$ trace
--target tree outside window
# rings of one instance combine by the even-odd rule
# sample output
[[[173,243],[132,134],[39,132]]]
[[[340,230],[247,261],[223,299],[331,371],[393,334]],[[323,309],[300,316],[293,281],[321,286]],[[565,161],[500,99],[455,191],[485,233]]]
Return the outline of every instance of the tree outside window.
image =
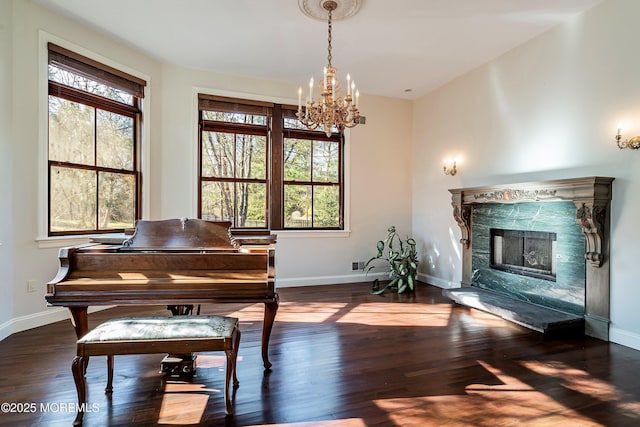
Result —
[[[268,135],[267,116],[206,110],[201,112],[200,181],[200,217],[205,220],[222,221],[231,221],[233,228],[267,228],[267,139]]]

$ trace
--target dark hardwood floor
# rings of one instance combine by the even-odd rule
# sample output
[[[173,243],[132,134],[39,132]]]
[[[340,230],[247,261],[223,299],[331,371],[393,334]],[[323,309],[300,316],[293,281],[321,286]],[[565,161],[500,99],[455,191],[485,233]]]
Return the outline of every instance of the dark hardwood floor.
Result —
[[[106,363],[103,357],[92,357],[87,371],[89,412],[85,416],[85,426],[205,425],[302,427],[316,426],[640,426],[640,351],[590,338],[564,339],[545,339],[541,335],[482,312],[450,304],[441,294],[441,289],[421,284],[414,296],[370,296],[368,283],[351,284],[279,289],[281,303],[272,334],[270,356],[274,366],[270,372],[263,371],[260,350],[260,337],[263,309],[262,305],[232,304],[202,307],[202,314],[230,314],[241,318],[242,337],[237,369],[240,385],[235,394],[235,417],[224,417],[224,353],[199,354],[197,375],[190,381],[164,380],[158,372],[162,355],[116,356],[113,398],[105,395]],[[76,349],[73,327],[65,321],[14,334],[0,343],[0,400],[17,409],[20,402],[34,412],[0,413],[0,425],[70,426],[75,416],[76,395],[70,366]],[[118,307],[89,315],[90,328],[109,318],[138,314],[167,314],[164,306],[152,307]]]

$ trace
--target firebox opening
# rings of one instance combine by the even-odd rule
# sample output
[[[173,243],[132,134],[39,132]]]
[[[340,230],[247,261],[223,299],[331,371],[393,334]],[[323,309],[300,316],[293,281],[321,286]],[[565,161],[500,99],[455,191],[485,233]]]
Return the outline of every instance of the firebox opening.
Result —
[[[535,231],[498,229],[490,228],[490,267],[502,271],[556,282],[556,233]]]

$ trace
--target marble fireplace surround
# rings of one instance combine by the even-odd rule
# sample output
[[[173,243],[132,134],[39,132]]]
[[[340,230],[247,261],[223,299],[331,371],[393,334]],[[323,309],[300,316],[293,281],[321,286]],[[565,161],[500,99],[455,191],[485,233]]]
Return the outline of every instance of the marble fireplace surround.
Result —
[[[610,222],[610,203],[612,196],[612,184],[614,177],[584,177],[579,178],[456,189],[449,190],[452,196],[453,215],[461,230],[462,256],[462,287],[470,287],[472,280],[472,251],[473,247],[472,234],[474,205],[497,203],[518,203],[572,201],[576,208],[575,218],[585,238],[585,296],[584,319],[585,334],[608,341],[609,333],[610,313],[609,309],[610,281],[609,248]]]

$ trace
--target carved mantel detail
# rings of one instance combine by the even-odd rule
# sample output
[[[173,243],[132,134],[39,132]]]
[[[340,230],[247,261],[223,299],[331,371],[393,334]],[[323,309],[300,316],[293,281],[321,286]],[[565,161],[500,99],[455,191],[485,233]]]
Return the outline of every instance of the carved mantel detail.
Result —
[[[577,209],[576,218],[586,239],[586,246],[585,259],[595,267],[601,267],[603,260],[603,256],[604,224],[606,219],[607,205],[598,205],[576,202]]]
[[[543,189],[526,190],[524,189],[507,189],[503,190],[478,193],[473,195],[474,199],[479,203],[496,202],[511,202],[534,201],[539,201],[556,198],[557,190]]]
[[[470,244],[471,228],[471,224],[470,224],[472,208],[469,206],[460,207],[462,206],[454,206],[453,215],[461,230],[461,237],[460,242],[465,248],[469,248]]]

